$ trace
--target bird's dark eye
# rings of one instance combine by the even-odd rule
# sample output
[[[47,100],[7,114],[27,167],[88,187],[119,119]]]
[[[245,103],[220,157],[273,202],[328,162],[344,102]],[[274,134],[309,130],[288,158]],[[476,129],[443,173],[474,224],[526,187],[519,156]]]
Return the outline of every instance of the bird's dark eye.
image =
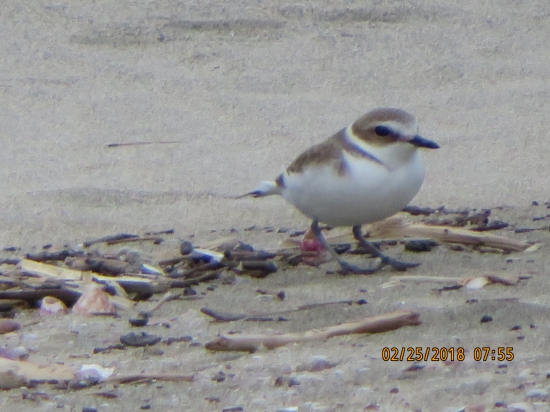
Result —
[[[388,127],[384,126],[376,126],[374,130],[377,135],[381,137],[383,137],[388,136],[391,132],[391,131]]]

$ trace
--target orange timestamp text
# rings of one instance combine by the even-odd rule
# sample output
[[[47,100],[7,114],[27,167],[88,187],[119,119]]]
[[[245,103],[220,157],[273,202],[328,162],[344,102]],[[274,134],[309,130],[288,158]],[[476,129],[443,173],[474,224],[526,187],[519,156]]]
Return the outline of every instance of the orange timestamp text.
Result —
[[[382,350],[382,360],[387,361],[465,361],[467,354],[463,347],[403,347],[399,348],[395,347],[384,347]],[[473,359],[476,361],[512,361],[514,358],[513,347],[499,347],[495,348],[487,347],[475,347],[473,351]]]

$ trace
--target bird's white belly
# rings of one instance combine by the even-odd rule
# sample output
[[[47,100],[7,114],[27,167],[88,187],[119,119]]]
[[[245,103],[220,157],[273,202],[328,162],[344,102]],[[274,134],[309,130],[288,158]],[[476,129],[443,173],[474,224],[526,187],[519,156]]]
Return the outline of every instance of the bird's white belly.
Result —
[[[293,174],[285,176],[285,187],[282,191],[282,196],[308,217],[333,226],[351,226],[379,221],[396,213],[405,207],[418,192],[423,182],[425,170],[420,153],[415,152],[404,165],[397,169],[391,170],[373,162],[365,162],[365,159],[352,158],[348,159],[347,172],[340,177],[330,166],[321,166],[305,170],[303,174]]]

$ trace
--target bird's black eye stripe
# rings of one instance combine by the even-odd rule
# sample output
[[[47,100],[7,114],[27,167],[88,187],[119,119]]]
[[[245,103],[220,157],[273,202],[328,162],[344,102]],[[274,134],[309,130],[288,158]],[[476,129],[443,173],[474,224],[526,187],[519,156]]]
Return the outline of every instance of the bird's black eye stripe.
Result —
[[[389,135],[390,133],[391,135],[391,129],[385,126],[379,125],[380,126],[376,126],[374,130],[377,135],[381,137],[384,137]]]

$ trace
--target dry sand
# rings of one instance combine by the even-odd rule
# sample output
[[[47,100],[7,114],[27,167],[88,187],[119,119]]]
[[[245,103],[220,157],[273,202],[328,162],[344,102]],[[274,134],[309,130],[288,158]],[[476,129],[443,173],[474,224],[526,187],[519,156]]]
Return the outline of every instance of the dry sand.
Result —
[[[236,236],[261,248],[277,245],[282,235],[242,232],[248,226],[303,229],[309,222],[280,199],[234,201],[230,197],[252,189],[259,180],[275,177],[302,149],[325,138],[375,106],[404,107],[419,118],[421,133],[443,147],[426,155],[428,174],[423,188],[413,203],[426,206],[479,207],[508,206],[497,216],[522,226],[534,225],[530,218],[548,213],[541,202],[550,200],[547,132],[550,127],[550,4],[546,1],[404,1],[388,2],[322,1],[300,3],[253,1],[211,2],[77,0],[64,2],[5,0],[0,13],[0,98],[1,154],[0,245],[29,247],[46,243],[75,242],[112,233],[174,228],[178,237],[212,238],[231,227],[240,230]],[[198,370],[196,383],[121,386],[116,400],[90,395],[100,389],[78,392],[50,391],[50,400],[33,403],[14,390],[0,394],[0,410],[78,410],[87,405],[101,410],[134,410],[150,402],[152,410],[216,410],[240,404],[247,412],[298,406],[303,410],[361,410],[374,402],[383,411],[436,411],[480,404],[491,411],[495,402],[524,402],[530,390],[539,389],[546,394],[526,400],[538,410],[549,410],[546,375],[550,368],[546,342],[550,333],[548,289],[548,232],[535,232],[514,237],[542,241],[541,251],[528,256],[518,255],[508,264],[507,256],[440,250],[424,257],[424,264],[410,273],[449,276],[486,272],[532,273],[532,279],[517,287],[491,286],[471,295],[459,291],[435,295],[423,284],[382,291],[378,287],[392,275],[388,271],[372,277],[325,276],[325,270],[302,267],[260,281],[246,279],[237,285],[219,287],[199,303],[174,303],[168,312],[182,314],[180,329],[156,330],[166,335],[191,334],[203,342],[230,328],[237,330],[301,330],[403,307],[420,311],[423,326],[370,337],[335,338],[327,342],[295,346],[253,356],[213,355],[184,343],[167,347],[163,356],[144,350],[84,360],[93,363],[117,363],[144,370]],[[81,324],[49,319],[24,331],[36,355],[67,362],[66,353],[88,353],[96,346],[125,330],[125,320],[90,319]],[[416,373],[404,373],[408,363],[380,361],[383,346],[461,346],[472,351],[477,345],[513,346],[516,358],[505,367],[494,361],[446,366],[437,362]],[[317,311],[283,325],[211,325],[194,309],[216,303],[218,308],[285,309],[307,303],[363,297],[370,303],[349,309]],[[322,356],[340,365],[324,372],[299,374],[294,368],[314,356]],[[256,299],[256,289],[284,289],[288,298],[283,304]],[[301,383],[297,386],[274,387],[275,377],[288,373]],[[236,376],[219,384],[209,379],[221,369]],[[108,148],[107,143],[177,142]],[[478,323],[484,313],[494,316],[491,324]],[[220,397],[220,403],[205,402],[206,396]],[[473,297],[480,301],[473,306],[464,302]],[[510,333],[516,323],[524,329]]]

